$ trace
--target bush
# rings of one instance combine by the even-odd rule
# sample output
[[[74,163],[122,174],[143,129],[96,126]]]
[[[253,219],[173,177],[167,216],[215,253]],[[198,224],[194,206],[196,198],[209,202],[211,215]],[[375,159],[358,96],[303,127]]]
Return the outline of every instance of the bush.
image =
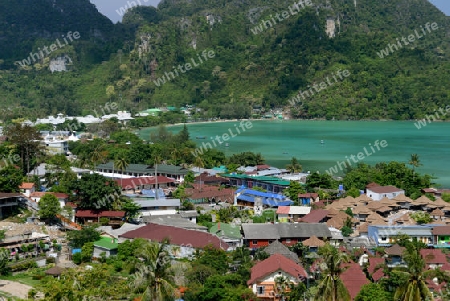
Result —
[[[25,270],[32,268],[36,268],[38,267],[36,262],[34,261],[26,261],[24,262],[18,263],[11,267],[11,271],[13,272]]]
[[[109,219],[105,217],[101,217],[100,220],[100,224],[103,226],[108,226],[109,224]]]
[[[55,263],[56,261],[57,260],[53,257],[47,257],[46,260],[47,265],[49,263]]]
[[[72,261],[76,264],[78,265],[81,264],[82,260],[82,257],[81,252],[79,252],[72,255]]]

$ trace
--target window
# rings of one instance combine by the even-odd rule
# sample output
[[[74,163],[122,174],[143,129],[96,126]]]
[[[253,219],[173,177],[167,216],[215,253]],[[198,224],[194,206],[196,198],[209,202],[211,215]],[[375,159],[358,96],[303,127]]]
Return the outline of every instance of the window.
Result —
[[[286,239],[286,243],[291,243],[291,239]]]
[[[253,245],[257,245],[258,243],[258,241],[257,240],[253,240],[252,243]]]
[[[273,243],[274,240],[268,240],[268,242],[269,244]]]
[[[383,241],[387,239],[387,237],[381,237],[381,241],[382,239]]]
[[[256,291],[257,289],[257,295],[264,295],[265,291],[265,286],[257,286]]]

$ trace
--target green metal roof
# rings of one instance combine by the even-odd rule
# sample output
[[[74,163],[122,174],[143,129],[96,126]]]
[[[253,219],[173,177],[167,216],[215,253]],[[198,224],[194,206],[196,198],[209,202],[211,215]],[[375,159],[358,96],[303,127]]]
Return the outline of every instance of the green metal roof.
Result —
[[[99,241],[94,242],[94,246],[97,246],[106,249],[111,250],[116,249],[118,248],[118,244],[115,239],[108,237],[101,237]],[[111,241],[115,240],[114,241],[114,242]]]
[[[239,239],[242,237],[240,229],[242,229],[237,225],[233,225],[225,223],[220,223],[220,230],[223,232],[216,233],[219,231],[218,226],[218,224],[213,225],[209,230],[209,232],[216,235],[220,237],[223,236],[229,238]]]
[[[157,169],[158,173],[164,173],[174,175],[183,175],[187,174],[189,170],[179,166],[172,165],[158,164]],[[130,173],[141,173],[151,175],[155,174],[155,169],[146,164],[129,164],[125,172]],[[112,170],[113,168],[113,161],[103,164],[99,164],[96,168],[97,170],[101,169],[105,169]],[[117,168],[114,169],[117,170]]]
[[[269,183],[282,186],[289,186],[290,182],[291,181],[284,180],[276,177],[264,176],[249,176],[245,174],[223,174],[220,176],[230,178],[246,179],[249,180],[262,182]]]

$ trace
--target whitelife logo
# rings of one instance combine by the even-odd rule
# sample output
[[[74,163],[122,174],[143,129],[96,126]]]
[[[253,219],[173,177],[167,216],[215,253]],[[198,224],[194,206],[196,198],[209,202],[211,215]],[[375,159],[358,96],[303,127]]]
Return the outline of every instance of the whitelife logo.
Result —
[[[415,42],[417,37],[417,40],[427,35],[427,31],[430,34],[432,30],[434,31],[438,29],[439,27],[437,23],[436,22],[432,23],[429,22],[425,24],[426,32],[425,30],[421,25],[420,27],[423,34],[424,35],[420,35],[416,28],[416,31],[415,29],[413,34],[408,35],[408,37],[402,37],[400,42],[399,38],[396,38],[397,43],[389,44],[388,45],[385,49],[383,49],[379,52],[377,52],[377,55],[381,58],[382,58],[386,57],[402,48],[403,48],[403,46],[401,42],[403,42],[404,46],[408,46],[411,43]]]
[[[193,63],[192,64],[188,63],[186,63],[183,65],[178,65],[178,67],[173,66],[173,71],[175,72],[166,72],[163,76],[158,78],[158,79],[153,81],[158,87],[166,83],[166,79],[168,81],[172,80],[181,75],[178,73],[178,69],[183,74],[190,70],[194,67],[197,67],[208,60],[208,58],[210,59],[215,57],[215,54],[213,50],[209,50],[208,53],[205,49],[201,54],[199,53],[197,55],[198,61],[198,65],[193,57],[189,60]],[[204,61],[203,61],[201,57],[203,57]]]
[[[216,137],[210,137],[210,138],[213,143],[213,146],[211,143],[207,142],[203,142],[202,145],[191,152],[194,157],[196,157],[199,155],[203,155],[204,152],[208,151],[208,150],[218,146],[216,142],[220,145],[224,142],[230,140],[228,139],[236,137],[239,134],[241,134],[241,131],[244,132],[248,129],[252,128],[253,126],[252,122],[248,121],[241,121],[239,125],[234,124],[235,128],[236,135],[229,127],[228,132],[226,132],[220,136],[216,134]],[[221,141],[221,137],[222,139],[224,141]]]
[[[66,40],[66,36],[62,35],[63,41],[64,39],[65,44],[62,44],[58,37],[55,41],[55,43],[50,45],[49,47],[47,46],[43,47],[43,49],[39,48],[37,53],[30,52],[30,55],[25,59],[21,61],[16,61],[16,64],[18,64],[22,67],[25,67],[26,65],[30,66],[33,60],[33,63],[44,58],[44,57],[48,56],[59,48],[62,48],[69,44],[68,38],[71,42],[80,38],[80,35],[78,31],[73,32],[73,34],[70,30],[67,34],[67,38]]]
[[[359,152],[356,156],[352,154],[349,159],[347,155],[346,157],[345,155],[346,161],[337,161],[337,165],[334,166],[327,170],[325,172],[331,176],[338,173],[340,168],[341,173],[345,168],[353,166],[352,165],[352,160],[355,164],[363,160],[367,157],[370,156],[375,153],[377,152],[374,148],[374,147],[379,151],[381,150],[380,145],[383,149],[384,148],[388,146],[388,144],[386,140],[376,140],[373,147],[371,143],[369,143],[369,146],[372,151],[372,153],[368,151],[366,147],[363,148],[364,152]]]
[[[448,105],[447,107],[446,105],[445,112],[443,108],[440,108],[434,111],[436,113],[432,115],[426,115],[424,119],[419,120],[415,123],[414,124],[417,129],[420,129],[433,121],[441,120],[446,116],[449,111],[450,113],[450,105]],[[436,112],[436,111],[440,111],[438,112]]]

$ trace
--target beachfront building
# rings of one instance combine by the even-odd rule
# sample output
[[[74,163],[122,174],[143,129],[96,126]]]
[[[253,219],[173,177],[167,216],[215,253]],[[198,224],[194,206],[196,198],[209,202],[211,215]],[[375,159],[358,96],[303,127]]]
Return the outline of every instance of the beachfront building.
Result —
[[[310,213],[312,207],[308,206],[279,206],[276,212],[278,216],[278,220],[281,222],[297,222],[306,215]]]

